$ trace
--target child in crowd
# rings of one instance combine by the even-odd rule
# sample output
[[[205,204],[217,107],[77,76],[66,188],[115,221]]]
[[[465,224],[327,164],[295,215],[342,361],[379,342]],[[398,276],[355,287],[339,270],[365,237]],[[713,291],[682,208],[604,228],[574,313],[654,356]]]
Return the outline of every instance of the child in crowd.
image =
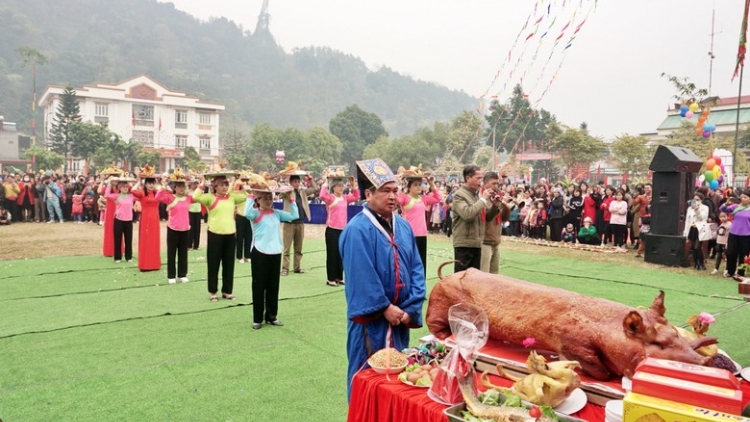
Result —
[[[9,225],[11,221],[11,217],[8,211],[0,204],[0,225]]]
[[[86,187],[83,197],[83,220],[88,223],[92,222],[94,217],[93,213],[94,203],[95,203],[92,190],[90,187]]]
[[[103,225],[105,220],[105,216],[106,202],[107,201],[106,196],[102,195],[98,198],[97,205],[99,210],[99,216],[98,223],[99,225]]]
[[[578,242],[583,244],[594,245],[600,245],[600,239],[595,226],[592,223],[592,217],[585,217],[583,221],[583,225],[580,229],[578,233]]]
[[[719,225],[716,232],[716,243],[714,251],[716,255],[716,262],[715,267],[710,274],[717,274],[722,261],[722,255],[725,253],[727,245],[729,233],[732,223],[728,218],[728,214],[722,211],[719,215]]]
[[[530,233],[527,218],[529,211],[533,206],[532,202],[521,201],[519,208],[519,214],[518,216],[521,229],[520,228],[521,237],[528,238]],[[527,208],[526,203],[530,204]]]
[[[546,228],[547,212],[545,208],[545,204],[543,200],[538,200],[535,204],[535,208],[531,210],[527,216],[528,224],[530,232],[530,237],[534,239],[546,239]]]
[[[618,189],[614,196],[614,200],[610,201],[608,209],[610,216],[609,226],[610,230],[613,235],[613,242],[615,247],[624,247],[627,240],[627,218],[628,206],[626,201],[624,200],[625,194],[622,189]]]
[[[707,252],[710,256],[710,259],[714,259],[716,252],[716,240],[717,236],[718,224],[713,214],[709,214],[707,221],[708,228],[711,234],[711,238],[707,242]]]
[[[576,242],[577,236],[574,225],[572,223],[568,223],[565,228],[562,232],[562,234],[561,238],[563,243],[568,243],[575,244]]]
[[[520,211],[524,208],[525,204],[522,200],[519,204],[511,209],[509,219],[508,234],[511,236],[517,237],[521,236],[520,219]]]
[[[75,190],[73,195],[72,200],[71,216],[75,224],[83,224],[83,197],[80,190]]]

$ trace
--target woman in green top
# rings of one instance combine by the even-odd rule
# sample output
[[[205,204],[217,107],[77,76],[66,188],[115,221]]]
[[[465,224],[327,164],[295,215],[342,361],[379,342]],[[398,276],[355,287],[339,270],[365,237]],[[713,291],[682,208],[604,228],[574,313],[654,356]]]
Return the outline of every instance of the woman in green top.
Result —
[[[596,227],[592,224],[592,220],[589,216],[583,219],[583,224],[578,233],[578,242],[583,244],[596,245],[600,245],[600,239],[597,233]]]
[[[210,294],[210,299],[213,303],[218,301],[218,276],[219,268],[222,267],[222,295],[224,299],[231,300],[235,299],[232,293],[233,287],[235,240],[235,234],[236,228],[234,216],[235,206],[246,201],[247,195],[243,192],[237,192],[229,193],[229,182],[225,176],[215,176],[211,183],[213,193],[204,194],[202,189],[195,189],[193,196],[194,201],[206,206],[208,210],[207,253],[208,281],[208,290]]]

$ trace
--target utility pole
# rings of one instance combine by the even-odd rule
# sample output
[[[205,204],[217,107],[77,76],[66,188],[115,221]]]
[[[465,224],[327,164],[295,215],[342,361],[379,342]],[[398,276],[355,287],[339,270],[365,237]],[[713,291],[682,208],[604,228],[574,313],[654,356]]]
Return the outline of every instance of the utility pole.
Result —
[[[32,69],[33,86],[32,105],[32,111],[31,122],[32,130],[31,147],[35,146],[36,142],[36,72],[37,64],[42,65],[47,62],[47,58],[38,51],[24,45],[16,50],[23,60],[25,65],[31,65]],[[32,154],[32,169],[36,172],[36,156]]]

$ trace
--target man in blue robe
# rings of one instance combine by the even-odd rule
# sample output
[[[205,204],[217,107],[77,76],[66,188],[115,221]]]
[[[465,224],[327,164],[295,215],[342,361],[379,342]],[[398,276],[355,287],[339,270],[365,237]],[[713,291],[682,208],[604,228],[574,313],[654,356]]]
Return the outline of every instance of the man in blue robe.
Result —
[[[348,397],[351,397],[351,385],[354,375],[366,366],[367,359],[378,350],[389,347],[401,350],[409,346],[409,329],[422,327],[422,309],[426,294],[426,286],[422,262],[416,244],[414,235],[408,223],[394,212],[397,205],[398,185],[392,172],[381,159],[357,161],[357,170],[361,195],[368,201],[362,211],[349,221],[341,236],[339,243],[346,277],[345,292],[347,303],[347,315]]]

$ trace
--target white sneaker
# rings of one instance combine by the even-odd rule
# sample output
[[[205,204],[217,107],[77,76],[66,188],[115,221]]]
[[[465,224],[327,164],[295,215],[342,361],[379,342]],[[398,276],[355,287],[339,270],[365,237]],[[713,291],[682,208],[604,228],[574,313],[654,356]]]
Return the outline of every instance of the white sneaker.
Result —
[[[718,269],[713,269],[710,274],[713,275],[718,274],[719,270],[718,272]]]
[[[65,222],[62,220],[60,220],[59,223],[61,223],[61,224]]]
[[[190,280],[186,277],[180,277],[179,280],[181,283],[188,283],[189,281]]]
[[[169,280],[168,278],[168,283],[170,284],[174,284],[176,283],[176,279],[172,278],[170,278]]]
[[[731,277],[726,269],[723,273],[723,277],[727,278]]]

